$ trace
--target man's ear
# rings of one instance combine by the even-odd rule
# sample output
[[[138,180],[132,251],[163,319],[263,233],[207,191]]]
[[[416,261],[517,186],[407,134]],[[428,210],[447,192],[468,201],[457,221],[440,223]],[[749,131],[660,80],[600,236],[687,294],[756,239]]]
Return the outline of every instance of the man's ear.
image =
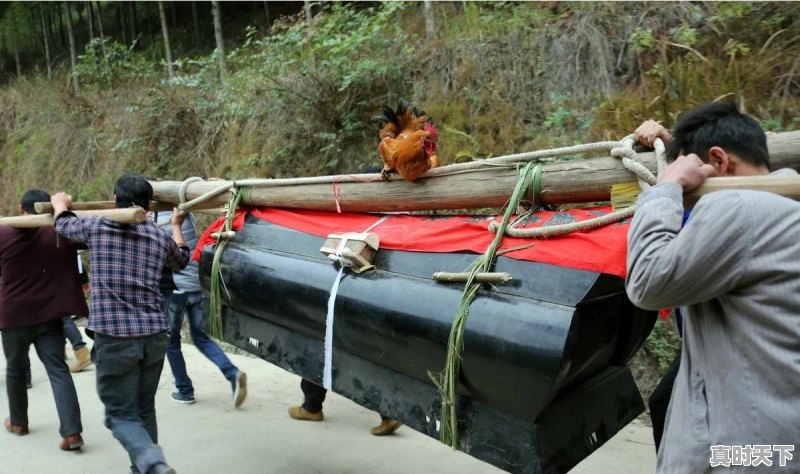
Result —
[[[719,176],[726,176],[732,174],[734,165],[726,151],[720,147],[714,146],[709,149],[708,154],[708,164],[712,165],[717,172]]]

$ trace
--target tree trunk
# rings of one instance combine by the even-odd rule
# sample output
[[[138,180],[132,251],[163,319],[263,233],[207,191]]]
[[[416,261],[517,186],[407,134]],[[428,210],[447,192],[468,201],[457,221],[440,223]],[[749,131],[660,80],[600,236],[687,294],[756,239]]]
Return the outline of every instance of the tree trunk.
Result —
[[[265,21],[266,29],[268,29],[271,25],[271,19],[269,10],[268,6],[269,2],[267,1],[262,1],[264,9],[265,17],[266,23]]]
[[[97,22],[99,34],[100,38],[104,38],[103,23],[102,25],[101,7],[99,3],[99,2],[95,5],[95,9],[97,16]]]
[[[222,15],[220,2],[216,0],[212,0],[212,14],[214,23],[214,27],[217,51],[219,60],[220,79],[223,84],[225,83],[228,71],[226,56],[225,52],[221,16]]]
[[[125,18],[124,9],[124,2],[118,2],[117,5],[119,25],[121,33],[122,43],[128,46],[127,33]]]
[[[425,19],[426,39],[427,43],[432,43],[435,39],[434,19],[433,15],[432,4],[432,0],[424,0],[424,15]]]
[[[160,15],[158,12],[158,7],[154,6],[154,2],[146,2],[145,13],[146,26],[145,28],[147,33],[148,43],[150,45],[154,45],[156,41],[155,32],[158,28],[154,28],[153,23],[153,19],[158,17],[160,20]]]
[[[20,59],[19,53],[19,49],[17,45],[14,45],[13,49],[13,53],[15,61],[16,67],[17,78],[20,78],[22,74]]]
[[[172,26],[173,30],[178,28],[177,13],[177,3],[175,2],[171,2],[170,14]]]
[[[43,39],[46,58],[47,78],[52,79],[51,57],[50,55],[49,38],[47,24],[45,19],[44,6],[43,4],[40,4],[40,17],[42,25]]]
[[[306,18],[306,22],[309,29],[311,28],[312,24],[312,18],[313,20],[311,4],[310,0],[304,0],[304,9]]]
[[[92,2],[87,0],[86,5],[87,14],[89,33],[89,42],[93,41],[95,37],[94,32],[94,26]]]
[[[191,4],[192,17],[193,31],[193,45],[196,50],[200,47],[200,30],[199,26],[198,15],[195,1],[192,1]]]
[[[331,177],[301,178],[294,180],[271,180],[276,184],[253,187],[240,204],[247,205],[308,209],[336,212],[339,206],[343,212],[357,212],[382,211],[391,212],[446,209],[474,209],[505,206],[517,182],[517,171],[512,167],[487,166],[479,169],[421,179],[413,184],[402,180],[381,181],[377,174],[372,176],[374,180],[352,181],[335,180]],[[552,204],[609,201],[611,185],[636,181],[635,175],[623,167],[620,159],[608,156],[581,160],[547,163],[543,165],[540,199],[536,204]],[[776,169],[784,167],[800,168],[800,131],[773,134],[767,137],[771,164]],[[773,190],[794,198],[800,198],[800,176],[782,180],[775,177],[763,177],[768,180],[758,183],[751,179],[749,187]],[[179,203],[180,181],[151,181],[156,201]],[[192,183],[186,187],[186,200],[192,200],[206,193],[233,183],[229,181],[208,181]],[[742,186],[733,178],[727,177],[708,181],[697,193],[687,194],[686,201],[694,200],[697,194],[727,186]],[[638,154],[641,162],[653,172],[657,168],[654,152]],[[202,204],[203,209],[219,206],[229,201],[226,192]],[[337,193],[332,190],[333,182],[337,182]],[[237,180],[239,184],[246,185],[248,180]]]
[[[128,6],[128,18],[130,26],[130,31],[131,41],[133,42],[137,40],[138,29],[137,27],[136,10],[135,1],[126,2]]]
[[[167,19],[163,3],[162,1],[158,1],[158,6],[160,18],[164,41],[165,55],[166,57],[168,76],[170,80],[174,79],[174,72],[172,60],[172,55],[168,31]]]
[[[64,16],[66,16],[66,22],[69,44],[71,64],[71,70],[75,95],[80,94],[80,86],[76,68],[77,66],[77,53],[73,31],[69,5],[66,1],[62,5]]]
[[[100,40],[102,41],[100,42],[103,58],[104,63],[108,68],[109,66],[108,56],[104,39],[104,33],[102,19],[101,10],[101,6],[99,2],[95,6],[95,10],[97,14],[97,22]]]
[[[62,7],[59,11],[57,16],[62,50],[67,50],[68,46],[67,38],[65,33],[63,17],[64,17],[66,9]]]

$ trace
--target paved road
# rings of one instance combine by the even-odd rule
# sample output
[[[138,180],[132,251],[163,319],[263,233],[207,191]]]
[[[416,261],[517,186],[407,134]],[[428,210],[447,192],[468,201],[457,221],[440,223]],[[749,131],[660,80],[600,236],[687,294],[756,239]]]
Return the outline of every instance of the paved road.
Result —
[[[404,427],[390,437],[373,437],[368,430],[380,420],[377,415],[338,395],[330,394],[325,405],[325,421],[320,423],[295,421],[287,416],[287,407],[300,401],[299,378],[261,360],[245,356],[230,355],[235,364],[248,373],[250,389],[248,399],[241,409],[234,411],[230,398],[230,386],[215,367],[190,344],[185,349],[187,365],[195,386],[197,404],[181,405],[170,400],[173,385],[169,369],[166,365],[157,396],[160,439],[169,463],[180,473],[274,474],[414,474],[418,473],[487,474],[503,472],[461,452],[453,451],[433,439]],[[81,403],[86,445],[81,452],[60,452],[57,446],[60,440],[54,404],[44,369],[32,350],[33,389],[28,391],[30,398],[30,434],[22,438],[0,431],[0,472],[34,474],[66,473],[75,474],[127,473],[128,457],[102,423],[102,408],[95,391],[93,366],[74,377]],[[650,428],[634,421],[571,472],[581,474],[640,474],[654,471],[655,458]],[[0,379],[0,420],[8,414],[4,376]]]

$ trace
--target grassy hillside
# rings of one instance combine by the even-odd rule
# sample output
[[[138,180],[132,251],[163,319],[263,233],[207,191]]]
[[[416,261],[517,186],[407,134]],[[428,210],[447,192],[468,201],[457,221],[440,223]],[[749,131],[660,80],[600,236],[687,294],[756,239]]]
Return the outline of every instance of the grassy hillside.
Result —
[[[727,96],[737,97],[770,130],[796,129],[800,121],[798,76],[800,69],[798,10],[779,3],[690,4],[656,3],[434,3],[435,41],[426,41],[422,3],[393,2],[358,8],[337,3],[325,4],[309,26],[301,16],[279,18],[268,31],[245,27],[249,18],[242,18],[243,42],[228,52],[231,72],[225,85],[220,83],[214,55],[177,59],[178,77],[170,83],[151,52],[141,52],[107,39],[90,42],[78,60],[83,93],[77,97],[68,90],[68,70],[60,70],[52,81],[41,75],[25,75],[0,90],[0,192],[4,198],[2,212],[11,212],[15,201],[26,188],[67,189],[81,199],[107,198],[113,178],[128,170],[168,179],[182,179],[189,176],[280,177],[353,172],[378,163],[376,127],[368,119],[382,106],[407,97],[434,116],[442,129],[440,157],[449,163],[549,147],[625,136],[643,119],[654,118],[670,123],[679,112],[704,101]],[[111,52],[101,61],[101,49]]]

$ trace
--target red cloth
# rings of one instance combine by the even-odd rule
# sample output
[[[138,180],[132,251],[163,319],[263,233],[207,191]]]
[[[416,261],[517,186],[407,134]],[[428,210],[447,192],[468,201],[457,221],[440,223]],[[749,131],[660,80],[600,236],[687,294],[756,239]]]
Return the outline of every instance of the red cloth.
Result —
[[[211,234],[220,230],[223,227],[225,220],[224,216],[213,222],[203,233],[199,238],[196,246],[192,255],[193,260],[199,261],[204,247],[207,245],[212,245],[216,242],[214,238],[211,237]],[[247,212],[240,209],[235,211],[233,220],[232,221],[232,230],[236,231],[240,229],[244,226],[244,222]]]
[[[499,250],[531,244],[531,247],[502,254],[506,257],[610,274],[624,277],[626,273],[625,263],[629,220],[586,232],[576,233],[548,239],[529,239],[505,237]],[[403,214],[391,214],[387,220],[370,230],[379,236],[381,249],[429,252],[451,252],[468,251],[483,254],[495,235],[486,230],[490,221],[499,218],[492,216],[414,216]],[[339,213],[269,208],[254,208],[248,210],[251,215],[278,225],[321,237],[334,233],[362,232],[381,218],[381,214]],[[522,228],[530,228],[584,220],[609,213],[610,206],[554,212],[550,211],[537,212]],[[215,242],[209,235],[220,228],[223,220],[217,220],[200,238],[194,256],[198,260],[204,246]],[[244,222],[244,212],[238,211],[235,217],[234,230],[240,229]]]

